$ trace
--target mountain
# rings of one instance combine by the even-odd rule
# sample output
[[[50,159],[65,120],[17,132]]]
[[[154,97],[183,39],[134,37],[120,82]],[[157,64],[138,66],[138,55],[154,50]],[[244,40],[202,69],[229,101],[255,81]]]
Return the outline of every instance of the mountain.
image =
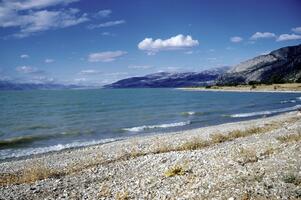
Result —
[[[145,76],[139,77],[133,77],[125,79],[120,80],[114,83],[103,86],[109,88],[155,88],[176,87],[199,86],[212,85],[217,78],[222,74],[230,68],[228,67],[222,67],[211,70],[208,70],[200,72],[185,72],[181,73],[177,72],[163,72],[151,74]]]
[[[49,84],[43,83],[38,84],[36,83],[20,83],[9,81],[0,80],[0,90],[25,90],[42,89],[74,89],[79,87],[80,86],[72,85],[67,85],[57,84],[47,83]]]
[[[297,82],[301,82],[301,44],[296,46],[290,46],[278,49],[266,55],[262,55],[246,61],[239,64],[235,66],[224,74],[219,77],[217,81],[217,85],[234,85],[238,84],[261,83],[274,83]]]

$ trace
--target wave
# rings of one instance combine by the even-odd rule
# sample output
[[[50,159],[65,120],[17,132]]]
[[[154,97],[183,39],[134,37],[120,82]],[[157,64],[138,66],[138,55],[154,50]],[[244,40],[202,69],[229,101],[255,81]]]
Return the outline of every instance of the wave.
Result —
[[[34,141],[43,140],[50,138],[51,136],[47,134],[48,135],[34,135],[20,136],[7,139],[1,140],[0,141],[0,149],[12,147],[19,146],[34,142]]]
[[[180,114],[185,115],[195,115],[196,113],[197,112],[190,111],[188,112],[183,112]]]
[[[249,117],[261,115],[268,115],[278,113],[292,111],[296,110],[300,108],[301,108],[301,105],[296,105],[296,106],[284,108],[277,109],[273,110],[263,111],[247,113],[243,113],[235,114],[230,115],[230,117],[236,118]]]
[[[109,138],[111,139],[94,140],[85,142],[79,141],[67,144],[59,144],[51,146],[45,147],[30,148],[22,149],[10,149],[0,150],[0,160],[2,160],[10,158],[14,158],[32,155],[40,154],[50,152],[59,151],[72,148],[88,146],[94,145],[103,144],[120,140],[124,139],[122,138]]]
[[[32,130],[43,129],[49,129],[53,128],[53,126],[46,124],[35,124],[37,125],[22,126],[16,127],[15,126],[14,131]]]
[[[68,137],[77,135],[81,134],[81,132],[76,130],[70,130],[55,134],[47,134],[31,135],[27,135],[14,137],[2,140],[0,140],[0,149],[17,147],[19,146],[23,146],[34,142],[37,141],[45,140],[53,138],[64,137]]]
[[[301,100],[301,97],[296,97],[297,100]]]
[[[280,102],[281,104],[288,103],[296,103],[296,100],[285,100]]]
[[[135,127],[129,128],[124,128],[123,130],[131,132],[139,132],[145,130],[161,128],[167,128],[183,126],[187,125],[191,123],[190,121],[185,121],[187,122],[180,122],[167,124],[151,125],[147,125]]]
[[[189,111],[187,112],[183,112],[180,114],[186,116],[197,115],[202,115],[203,113],[204,112],[199,112]]]

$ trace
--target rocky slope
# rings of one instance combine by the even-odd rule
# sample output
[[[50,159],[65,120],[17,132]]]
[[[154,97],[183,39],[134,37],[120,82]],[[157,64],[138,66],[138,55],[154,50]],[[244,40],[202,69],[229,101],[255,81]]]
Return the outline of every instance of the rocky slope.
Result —
[[[247,84],[252,82],[271,83],[301,82],[301,44],[296,46],[292,46],[281,48],[270,53],[266,55],[262,55],[246,61],[239,64],[235,66],[217,79],[217,85],[224,85]]]
[[[104,87],[109,88],[153,88],[176,87],[199,86],[201,86],[213,84],[216,79],[227,70],[230,68],[228,67],[215,68],[217,69],[208,70],[200,72],[185,72],[181,73],[177,72],[165,72],[150,74],[145,76],[139,77],[133,77],[125,79],[120,80]]]

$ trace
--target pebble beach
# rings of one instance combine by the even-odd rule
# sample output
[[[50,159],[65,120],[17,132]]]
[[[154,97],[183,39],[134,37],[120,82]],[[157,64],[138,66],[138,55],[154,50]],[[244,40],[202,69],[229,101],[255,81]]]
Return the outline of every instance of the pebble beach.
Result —
[[[301,155],[301,140],[301,113],[296,111],[279,115],[247,121],[224,124],[174,133],[137,137],[105,144],[67,150],[6,161],[0,163],[0,199],[299,199],[301,195]]]

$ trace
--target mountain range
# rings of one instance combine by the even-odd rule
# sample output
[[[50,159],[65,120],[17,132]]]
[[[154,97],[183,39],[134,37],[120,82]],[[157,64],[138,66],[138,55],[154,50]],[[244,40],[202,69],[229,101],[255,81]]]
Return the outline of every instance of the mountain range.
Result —
[[[162,72],[146,75],[146,76],[123,79],[114,83],[104,86],[107,88],[153,88],[176,87],[199,86],[209,85],[213,84],[215,80],[229,69],[229,67],[221,67],[210,70],[206,70],[201,72]]]
[[[41,90],[45,89],[72,89],[79,88],[79,86],[73,85],[68,85],[49,83],[21,83],[10,81],[4,80],[0,80],[0,90],[33,90],[37,89]]]
[[[162,72],[151,74],[145,76],[126,78],[105,86],[105,88],[147,88],[188,87],[214,85],[231,85],[244,84],[263,83],[267,84],[276,83],[280,83],[301,82],[301,43],[300,45],[284,47],[271,52],[265,55],[261,55],[243,62],[233,67],[224,67],[216,68],[199,72]],[[40,89],[67,89],[84,88],[76,85],[66,85],[51,83],[42,83],[38,84],[34,83],[21,83],[4,80],[0,80],[0,90],[17,90]]]
[[[199,72],[163,72],[151,74],[144,76],[127,78],[105,86],[107,88],[144,88],[181,87],[205,86],[210,85],[233,85],[242,84],[263,83],[267,84],[276,83],[301,82],[301,45],[291,46],[278,49],[266,55],[261,55],[243,62],[233,67],[226,67],[216,68],[212,70],[207,70]]]

